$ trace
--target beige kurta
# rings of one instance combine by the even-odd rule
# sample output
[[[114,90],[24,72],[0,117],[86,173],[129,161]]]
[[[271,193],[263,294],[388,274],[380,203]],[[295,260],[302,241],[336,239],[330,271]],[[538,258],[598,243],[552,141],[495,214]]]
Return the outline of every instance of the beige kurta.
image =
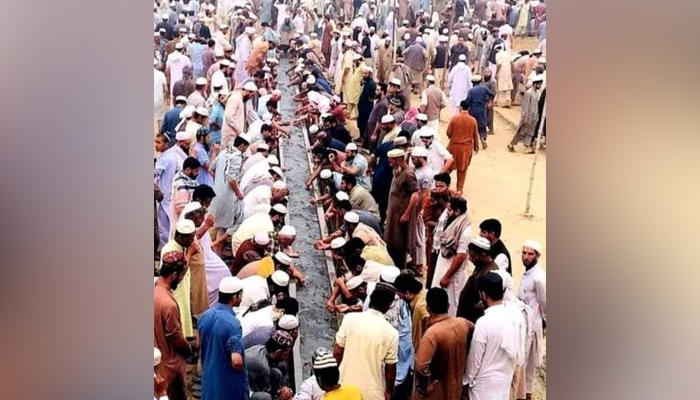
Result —
[[[236,89],[230,96],[225,105],[225,111],[222,129],[221,144],[224,147],[231,145],[235,137],[244,131],[245,119],[245,107],[241,91]]]
[[[336,75],[335,85],[335,94],[339,95],[346,91],[346,87],[349,83],[352,76],[353,58],[355,53],[351,50],[348,50],[343,53],[341,64],[338,68]],[[348,99],[343,99],[346,101]]]
[[[393,60],[393,46],[389,46],[388,48],[384,45],[380,45],[377,52],[376,69],[376,78],[377,82],[383,83],[387,83],[389,80],[390,70]]]

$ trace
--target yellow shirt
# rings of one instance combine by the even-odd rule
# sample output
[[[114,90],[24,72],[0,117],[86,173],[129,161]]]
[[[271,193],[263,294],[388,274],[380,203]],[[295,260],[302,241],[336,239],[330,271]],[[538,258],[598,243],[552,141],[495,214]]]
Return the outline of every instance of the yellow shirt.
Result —
[[[348,385],[354,385],[361,389],[363,400],[384,400],[383,364],[396,364],[398,360],[398,333],[379,311],[371,309],[364,312],[346,314],[336,335],[336,343],[345,349],[343,358],[340,368],[340,380],[343,386]]]
[[[273,258],[268,256],[260,260],[258,266],[257,271],[257,275],[266,278],[270,276],[275,272]]]
[[[261,232],[270,232],[274,230],[274,226],[268,213],[256,213],[245,219],[231,237],[232,251],[235,254],[243,241],[253,238],[256,233]]]
[[[378,246],[365,246],[361,254],[361,258],[367,261],[374,261],[381,264],[390,266],[395,264],[394,263],[387,251]]]
[[[177,288],[173,291],[173,295],[179,308],[182,328],[184,337],[194,337],[194,330],[192,322],[191,305],[191,277],[189,268],[188,268],[184,278],[179,284]],[[175,251],[186,252],[174,239],[166,243],[161,251],[161,264],[162,262],[162,255]]]
[[[363,400],[362,394],[359,389],[355,386],[351,385],[342,385],[339,389],[329,392],[325,393],[321,400]]]

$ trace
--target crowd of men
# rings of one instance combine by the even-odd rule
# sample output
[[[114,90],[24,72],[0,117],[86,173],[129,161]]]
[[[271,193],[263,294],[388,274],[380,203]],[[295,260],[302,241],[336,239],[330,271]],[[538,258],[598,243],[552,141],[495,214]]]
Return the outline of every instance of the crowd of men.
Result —
[[[546,277],[539,260],[543,247],[532,239],[522,245],[521,261],[525,269],[518,291],[513,286],[513,261],[501,238],[502,226],[498,219],[488,219],[473,227],[463,190],[472,155],[487,148],[487,136],[493,133],[493,106],[522,105],[521,120],[508,150],[522,142],[528,152],[534,152],[536,132],[543,125],[546,91],[546,27],[544,2],[491,0],[436,2],[397,0],[395,11],[390,2],[349,0],[299,1],[271,0],[202,2],[186,0],[154,3],[154,118],[155,122],[154,211],[154,397],[172,399],[360,399],[526,399],[533,393],[536,369],[541,363],[546,310]],[[287,223],[287,198],[306,194],[289,191],[278,150],[295,126],[306,128],[315,165],[305,186],[321,190],[310,202],[323,208],[331,233],[316,240],[315,249],[331,252],[339,273],[325,306],[328,311],[344,315],[332,349],[317,349],[311,362],[313,374],[295,394],[290,385],[291,351],[299,335],[299,303],[290,294],[290,284],[304,286],[307,278],[295,265],[295,228]],[[281,115],[280,75],[297,90],[286,99],[297,103],[295,115]],[[532,51],[510,52],[514,36],[539,36],[540,44]],[[447,147],[439,141],[440,115],[449,106],[452,115],[446,127]]]

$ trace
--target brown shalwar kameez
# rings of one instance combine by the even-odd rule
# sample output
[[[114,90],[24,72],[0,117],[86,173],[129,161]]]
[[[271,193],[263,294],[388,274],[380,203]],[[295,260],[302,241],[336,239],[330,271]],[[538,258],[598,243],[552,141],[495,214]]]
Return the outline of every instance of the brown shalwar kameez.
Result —
[[[418,187],[416,177],[413,168],[407,167],[394,176],[390,192],[387,214],[385,232],[385,241],[389,252],[397,267],[401,269],[405,267],[406,254],[408,245],[408,235],[406,229],[406,224],[400,224],[401,217],[408,206],[412,194],[418,192]]]
[[[191,298],[191,307],[192,315],[198,316],[205,312],[209,307],[208,296],[208,292],[203,252],[199,241],[196,237],[193,244],[199,249],[189,260],[188,265],[190,270],[191,276],[190,292]]]
[[[446,132],[449,142],[447,149],[455,158],[450,170],[458,170],[458,175],[457,190],[462,192],[463,188],[467,169],[471,162],[471,159],[475,148],[479,142],[478,128],[476,119],[470,115],[465,111],[460,111],[460,113],[452,118],[449,123]]]
[[[160,350],[162,355],[161,362],[156,372],[165,380],[168,398],[172,400],[186,400],[185,380],[186,368],[186,362],[184,357],[178,353],[173,344],[178,339],[184,339],[181,326],[179,309],[171,291],[161,286],[155,286],[154,291],[154,346]]]

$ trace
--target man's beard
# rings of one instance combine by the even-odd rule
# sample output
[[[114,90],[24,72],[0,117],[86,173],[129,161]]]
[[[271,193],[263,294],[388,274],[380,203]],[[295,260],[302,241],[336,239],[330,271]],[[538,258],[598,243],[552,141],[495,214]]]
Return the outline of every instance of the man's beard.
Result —
[[[449,227],[452,223],[453,222],[457,219],[457,215],[449,215],[449,213],[445,224],[445,228]]]
[[[492,76],[484,76],[484,82],[486,82],[490,81],[491,77]]]
[[[192,174],[187,174],[186,177],[187,175],[190,179],[194,180],[196,179],[198,174],[190,173]]]
[[[393,170],[393,175],[396,176],[400,174],[403,170],[403,167],[401,166],[395,166]]]
[[[172,291],[175,291],[179,285],[179,282],[171,282],[169,286]]]

